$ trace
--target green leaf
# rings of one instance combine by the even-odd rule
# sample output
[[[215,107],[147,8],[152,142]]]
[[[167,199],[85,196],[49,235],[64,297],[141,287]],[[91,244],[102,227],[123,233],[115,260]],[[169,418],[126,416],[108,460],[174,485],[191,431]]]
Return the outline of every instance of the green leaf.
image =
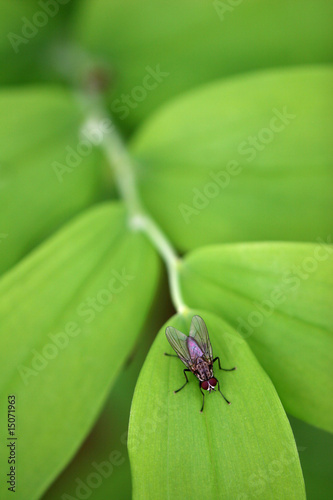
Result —
[[[17,499],[36,499],[69,461],[91,427],[121,366],[131,350],[145,318],[156,284],[158,268],[156,255],[143,235],[128,230],[125,211],[121,206],[106,204],[88,212],[66,227],[5,276],[0,283],[0,313],[2,321],[1,351],[4,355],[0,366],[1,394],[1,431],[3,435],[7,426],[6,421],[7,395],[14,394],[16,398],[19,474],[17,482]],[[4,478],[7,471],[6,447],[2,447],[0,453],[1,474]]]
[[[165,351],[172,352],[165,336],[165,326],[171,325],[188,334],[191,317],[198,312],[191,311],[187,317],[175,316],[162,328],[149,353],[140,375],[132,403],[128,444],[133,478],[134,498],[182,499],[195,497],[203,491],[206,499],[233,499],[254,498],[266,500],[280,498],[305,499],[303,480],[295,444],[288,420],[272,384],[246,344],[230,326],[211,313],[199,312],[207,324],[215,356],[220,356],[222,365],[227,368],[237,365],[237,370],[231,373],[221,372],[215,367],[215,375],[219,377],[222,391],[232,403],[229,407],[217,392],[206,398],[204,412],[200,413],[202,398],[197,382],[190,373],[190,383],[179,393],[173,394],[184,382],[183,370],[184,366],[179,360],[162,356]]]
[[[333,83],[333,71],[326,68],[304,68],[260,73],[214,84],[187,95],[167,106],[148,122],[133,140],[132,151],[139,161],[138,178],[143,199],[148,209],[180,249],[185,250],[212,243],[267,240],[297,240],[314,241],[318,235],[324,237],[332,232],[332,151],[330,138],[332,131],[333,95],[330,89]],[[248,146],[254,141],[257,146]]]
[[[163,302],[159,302],[159,307],[152,308],[142,330],[143,334],[138,341],[134,349],[114,383],[103,410],[93,429],[83,445],[69,465],[57,479],[43,496],[43,500],[66,500],[62,495],[67,494],[75,498],[80,498],[86,488],[87,494],[92,493],[93,500],[103,500],[108,499],[127,500],[131,498],[132,485],[129,458],[127,448],[128,423],[132,398],[139,373],[152,341],[151,337],[161,323],[161,311]],[[90,474],[102,471],[101,483],[96,489],[91,487]],[[153,300],[161,301],[162,297],[159,293]]]
[[[0,167],[1,171],[0,190],[0,272],[6,270],[46,237],[53,233],[61,224],[82,209],[105,197],[109,187],[103,168],[102,154],[80,132],[84,124],[84,117],[72,93],[60,88],[52,87],[31,87],[25,90],[18,89],[2,90],[0,94],[0,107],[2,111],[0,119],[0,148],[1,152]]]
[[[306,491],[308,500],[329,500],[333,495],[332,470],[331,465],[332,461],[333,439],[333,435],[305,423],[297,419],[290,417],[290,421],[297,445],[298,450],[305,482]]]
[[[325,430],[333,432],[333,404],[331,396],[333,389],[333,319],[332,308],[333,286],[333,247],[319,242],[315,244],[264,243],[215,246],[200,249],[187,256],[181,271],[183,291],[186,303],[193,307],[203,307],[218,314],[231,324],[246,340],[273,382],[286,410],[293,415]]]
[[[134,127],[160,105],[175,95],[201,84],[223,76],[261,68],[306,63],[320,63],[332,61],[331,47],[333,42],[330,20],[333,14],[331,0],[277,0],[248,2],[169,0],[167,4],[162,0],[143,0],[136,2],[129,0],[94,0],[94,2],[81,1],[77,11],[78,25],[76,30],[78,42],[92,53],[101,55],[109,62],[112,75],[110,101],[111,109],[124,127]],[[161,71],[169,75],[159,80],[150,79],[147,66],[154,69],[159,66]],[[227,11],[223,15],[223,5]]]

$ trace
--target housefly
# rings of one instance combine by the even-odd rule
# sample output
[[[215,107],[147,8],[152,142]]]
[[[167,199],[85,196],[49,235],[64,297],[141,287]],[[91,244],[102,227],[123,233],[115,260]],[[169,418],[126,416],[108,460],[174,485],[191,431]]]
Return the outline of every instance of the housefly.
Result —
[[[203,390],[208,392],[215,391],[216,384],[220,393],[227,403],[231,404],[222,393],[220,389],[220,382],[214,377],[213,368],[213,363],[218,360],[219,369],[226,371],[234,371],[236,367],[229,369],[222,368],[219,357],[213,358],[213,352],[207,328],[205,322],[200,316],[196,315],[192,319],[190,328],[189,337],[175,328],[170,326],[166,328],[166,336],[171,346],[177,355],[166,354],[164,355],[178,357],[188,367],[183,370],[186,381],[183,386],[173,392],[177,393],[189,382],[186,372],[191,372],[199,379],[199,387],[203,397],[202,407],[200,411],[202,412],[204,407],[204,398],[205,394]]]

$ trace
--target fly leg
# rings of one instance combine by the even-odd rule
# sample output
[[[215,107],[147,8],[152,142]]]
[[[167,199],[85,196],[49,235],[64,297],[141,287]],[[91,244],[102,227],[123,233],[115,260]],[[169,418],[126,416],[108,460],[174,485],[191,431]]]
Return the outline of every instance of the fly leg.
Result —
[[[224,399],[227,403],[228,404],[230,405],[231,404],[226,398],[223,394],[220,389],[220,384],[218,380],[216,379],[218,383],[218,390]]]
[[[184,369],[183,372],[185,376],[186,380],[185,384],[179,388],[180,389],[174,391],[174,393],[176,393],[178,392],[185,387],[185,385],[189,382],[187,377],[186,372],[190,372],[192,370],[186,369]],[[170,357],[177,357],[178,359],[180,358],[176,355],[165,353],[163,354]]]
[[[226,369],[221,367],[220,360],[220,359],[221,358],[217,357],[215,359],[214,357],[213,364],[217,359],[218,361],[219,369],[225,371],[232,371],[236,370],[236,367],[234,367],[230,369]]]
[[[203,400],[202,407],[200,411],[202,414],[204,407],[204,399],[205,395],[203,391],[202,390],[201,386],[201,382],[199,382],[199,387],[203,397]]]
[[[187,381],[183,384],[184,385],[177,390],[173,392],[176,393],[177,393],[184,388],[187,383],[189,382],[187,377],[186,372],[190,372],[192,370],[186,369],[183,370],[186,380]]]

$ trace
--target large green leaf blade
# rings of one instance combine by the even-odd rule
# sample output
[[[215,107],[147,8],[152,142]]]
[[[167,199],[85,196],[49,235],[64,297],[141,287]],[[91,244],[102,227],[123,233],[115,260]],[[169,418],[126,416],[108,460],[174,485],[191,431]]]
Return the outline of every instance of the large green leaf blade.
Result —
[[[191,311],[187,317],[175,316],[161,329],[146,360],[139,378],[132,403],[129,434],[129,449],[133,479],[134,498],[184,499],[194,497],[203,489],[205,497],[213,499],[231,499],[253,497],[260,499],[286,498],[299,499],[304,498],[304,486],[297,452],[288,420],[273,386],[245,342],[230,326],[211,313],[199,312],[207,324],[215,355],[221,356],[222,366],[227,368],[237,364],[237,371],[229,373],[220,372],[216,366],[215,375],[220,379],[222,391],[232,402],[229,407],[217,392],[206,398],[204,413],[200,413],[202,398],[196,381],[190,373],[190,383],[179,393],[173,394],[184,382],[183,367],[179,360],[162,356],[164,351],[172,352],[164,333],[168,324],[188,333],[191,317],[198,312]]]
[[[103,410],[90,434],[75,457],[43,496],[43,500],[72,500],[71,496],[78,499],[85,489],[86,495],[90,493],[93,500],[103,500],[108,499],[127,500],[131,499],[132,486],[130,466],[127,447],[128,425],[131,403],[135,387],[139,373],[156,331],[161,322],[161,311],[163,315],[163,307],[152,307],[148,317],[148,321],[144,323],[140,337],[131,356],[124,366],[114,383]],[[90,474],[97,470],[101,471],[105,476],[97,488],[91,487]],[[160,288],[152,303],[161,305],[166,300],[167,290]],[[65,491],[70,498],[63,497]],[[81,483],[77,478],[81,478]]]
[[[0,284],[0,311],[2,322],[1,351],[3,355],[0,369],[1,389],[1,431],[3,435],[7,426],[6,420],[7,395],[12,394],[16,396],[19,473],[16,496],[19,500],[37,498],[67,463],[89,431],[121,366],[133,347],[148,310],[156,282],[158,268],[156,255],[144,236],[127,229],[127,216],[122,206],[106,204],[88,212],[62,230],[18,266],[4,276]],[[7,472],[6,448],[1,448],[2,475]],[[1,498],[7,498],[6,493],[2,489]]]
[[[8,89],[0,91],[0,152],[0,232],[2,236],[0,240],[0,272],[6,270],[71,217],[84,208],[105,197],[109,191],[109,182],[103,167],[104,163],[101,152],[94,146],[95,138],[83,133],[86,120],[75,99],[73,93],[57,87],[34,86],[27,89]]]
[[[206,82],[225,76],[267,67],[286,66],[297,64],[323,63],[332,61],[331,47],[333,42],[330,21],[332,14],[332,3],[328,0],[278,0],[247,2],[169,0],[167,4],[162,0],[143,0],[136,2],[129,0],[95,0],[94,2],[82,1],[78,7],[77,40],[91,52],[102,56],[109,63],[112,80],[110,99],[111,109],[122,126],[134,128],[155,109],[174,96]],[[158,79],[150,79],[148,67],[152,70],[159,68],[164,75]]]
[[[333,405],[331,395],[333,391],[333,322],[332,306],[333,290],[333,246],[318,242],[313,244],[264,243],[215,246],[199,249],[186,257],[182,271],[182,287],[186,302],[193,307],[202,306],[222,317],[241,333],[272,380],[287,411],[293,415],[325,430],[333,431]]]
[[[151,213],[180,249],[186,250],[212,243],[270,240],[313,241],[319,236],[325,237],[332,232],[332,148],[331,144],[333,101],[331,90],[333,71],[321,66],[258,73],[216,83],[188,94],[166,106],[139,131],[132,144],[132,151],[139,161],[138,178],[143,200]]]

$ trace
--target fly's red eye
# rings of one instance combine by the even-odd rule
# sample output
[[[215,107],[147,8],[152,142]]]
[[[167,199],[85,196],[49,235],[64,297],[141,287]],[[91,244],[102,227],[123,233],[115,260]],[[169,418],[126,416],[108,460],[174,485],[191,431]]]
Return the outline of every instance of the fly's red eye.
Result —
[[[205,381],[201,382],[201,385],[202,389],[207,390],[208,390],[209,385],[208,381]]]
[[[209,379],[209,384],[214,387],[216,386],[217,382],[218,381],[214,378],[210,378],[212,379]]]

